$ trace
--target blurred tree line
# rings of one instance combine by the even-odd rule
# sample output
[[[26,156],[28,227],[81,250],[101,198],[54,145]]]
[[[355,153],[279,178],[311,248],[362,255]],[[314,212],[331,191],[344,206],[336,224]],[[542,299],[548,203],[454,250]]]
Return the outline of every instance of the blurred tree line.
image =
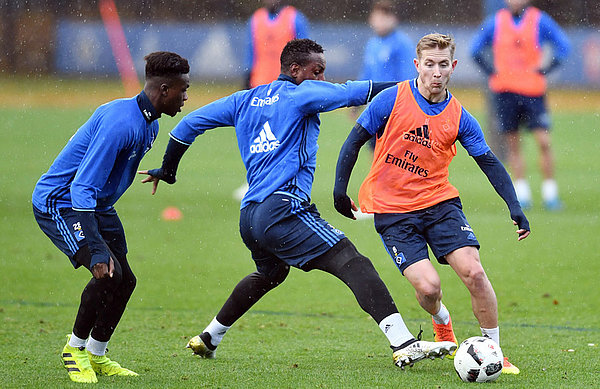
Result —
[[[49,73],[52,69],[53,33],[56,20],[66,18],[83,21],[100,19],[98,0],[0,0],[0,74],[19,72],[37,74]],[[263,3],[259,0],[133,0],[114,0],[122,21],[162,21],[205,23],[227,21],[244,22]],[[462,25],[474,26],[484,19],[483,0],[397,0],[399,15],[403,24]],[[286,2],[297,7],[313,22],[365,22],[372,0],[303,0]],[[600,0],[535,0],[531,3],[546,11],[562,26],[600,26]]]

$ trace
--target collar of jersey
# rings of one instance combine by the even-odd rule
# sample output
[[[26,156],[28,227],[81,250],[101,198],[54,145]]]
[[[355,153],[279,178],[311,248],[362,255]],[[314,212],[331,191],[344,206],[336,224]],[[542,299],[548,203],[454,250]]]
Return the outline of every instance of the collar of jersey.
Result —
[[[151,122],[159,118],[160,116],[156,111],[154,107],[147,96],[143,90],[136,97],[137,105],[138,103],[139,108],[147,122]]]
[[[525,8],[514,13],[509,9],[509,13],[510,12],[514,22],[519,24],[523,16],[529,7],[525,7]]]
[[[437,102],[432,102],[424,97],[420,92],[418,89],[418,85],[417,82],[418,78],[414,78],[412,83],[411,85],[411,89],[415,98],[417,101],[422,100],[428,104],[429,106],[444,105],[448,103],[452,95],[451,94],[447,88],[446,91],[446,97],[443,101]]]
[[[293,83],[296,84],[295,80],[291,76],[283,74],[280,74],[278,78],[276,79],[279,81],[288,81]]]

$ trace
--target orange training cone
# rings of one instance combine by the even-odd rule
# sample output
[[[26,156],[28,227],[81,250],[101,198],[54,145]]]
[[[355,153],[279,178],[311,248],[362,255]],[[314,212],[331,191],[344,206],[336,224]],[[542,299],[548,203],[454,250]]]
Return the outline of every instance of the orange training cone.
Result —
[[[163,210],[161,215],[163,220],[168,221],[177,221],[182,219],[183,215],[182,213],[177,207],[173,206],[168,206],[170,207],[167,207]]]

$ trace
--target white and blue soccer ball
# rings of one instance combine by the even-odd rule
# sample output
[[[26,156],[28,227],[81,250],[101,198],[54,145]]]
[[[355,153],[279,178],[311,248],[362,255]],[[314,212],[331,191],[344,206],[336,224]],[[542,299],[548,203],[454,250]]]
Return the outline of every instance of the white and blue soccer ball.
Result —
[[[502,371],[503,363],[503,354],[498,344],[489,338],[480,336],[468,338],[460,344],[454,359],[454,367],[459,377],[465,382],[486,382],[493,381],[499,377]]]

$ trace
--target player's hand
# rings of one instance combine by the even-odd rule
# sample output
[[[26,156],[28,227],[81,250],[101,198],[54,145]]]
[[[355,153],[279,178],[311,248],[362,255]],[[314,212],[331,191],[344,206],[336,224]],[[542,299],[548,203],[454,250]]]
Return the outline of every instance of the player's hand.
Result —
[[[353,200],[344,193],[342,194],[338,194],[334,193],[334,206],[337,211],[344,216],[354,220],[357,220],[352,211],[359,211]]]
[[[511,217],[514,225],[518,226],[518,230],[516,231],[518,235],[518,241],[522,240],[530,235],[530,228],[529,223],[521,208],[511,210]]]
[[[94,265],[92,269],[92,273],[95,279],[102,279],[107,277],[111,278],[113,277],[114,269],[114,262],[112,258],[113,257],[110,257],[109,262],[109,264],[103,263],[98,263]]]
[[[161,180],[164,181],[169,184],[174,184],[176,181],[175,173],[167,171],[161,167],[161,168],[157,169],[153,169],[144,171],[138,171],[138,174],[147,174],[153,177]]]
[[[151,182],[153,183],[152,190],[151,194],[154,195],[155,194],[157,190],[158,184],[160,180],[159,178],[152,175],[149,170],[145,170],[143,171],[139,171],[136,173],[141,174],[149,175],[140,182],[144,183]]]
[[[153,195],[156,193],[159,181],[162,180],[170,184],[176,183],[176,177],[165,174],[162,168],[159,169],[155,169],[139,171],[136,173],[141,174],[149,175],[141,181],[143,183],[152,182],[153,186],[151,194]]]

